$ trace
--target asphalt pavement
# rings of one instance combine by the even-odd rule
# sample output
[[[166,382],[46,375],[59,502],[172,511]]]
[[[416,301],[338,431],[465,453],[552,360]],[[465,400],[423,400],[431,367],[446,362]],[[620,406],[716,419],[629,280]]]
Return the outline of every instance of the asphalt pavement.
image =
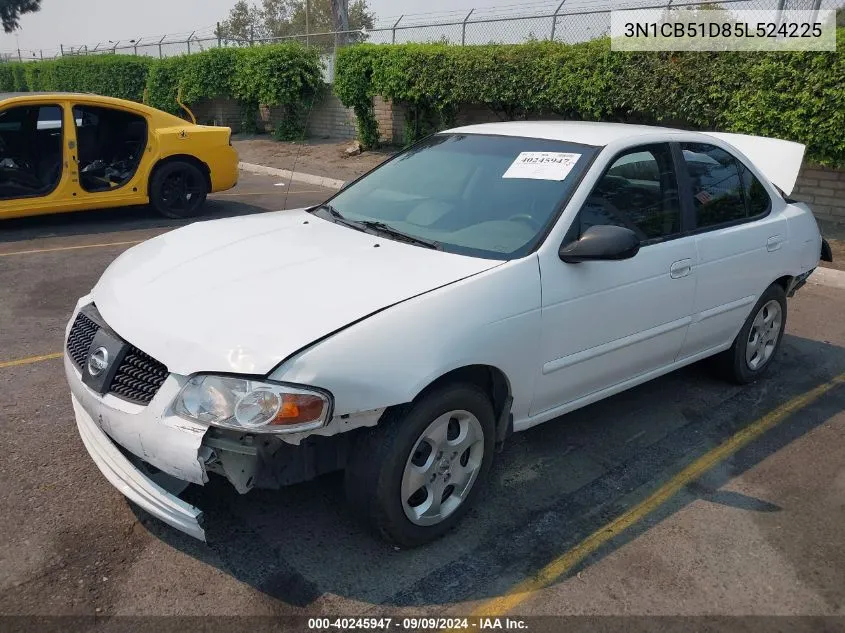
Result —
[[[147,516],[104,480],[78,438],[59,357],[65,325],[77,298],[89,290],[108,264],[130,245],[181,225],[139,207],[0,222],[0,580],[0,614],[101,616],[112,615],[416,616],[420,615],[603,616],[845,616],[845,290],[809,284],[790,300],[786,337],[772,373],[757,383],[739,388],[716,379],[705,363],[694,365],[513,437],[498,457],[481,501],[457,530],[429,546],[405,552],[376,540],[349,516],[342,493],[342,478],[336,474],[278,491],[254,491],[241,497],[223,480],[187,490],[186,497],[205,511],[209,544],[200,543]],[[320,203],[331,191],[245,174],[236,190],[210,197],[207,219]],[[824,620],[820,630],[840,630],[845,618]]]

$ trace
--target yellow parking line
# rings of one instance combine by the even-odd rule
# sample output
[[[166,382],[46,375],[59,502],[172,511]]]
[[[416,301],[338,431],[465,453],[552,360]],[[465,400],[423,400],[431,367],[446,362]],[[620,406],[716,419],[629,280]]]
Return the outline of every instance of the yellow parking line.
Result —
[[[255,192],[233,193],[227,193],[211,194],[209,197],[213,199],[217,197],[232,197],[253,196],[266,195],[264,196],[277,195],[285,193],[290,195],[314,193],[324,193],[326,190],[306,190],[302,191],[288,190],[281,188],[279,190],[267,192]]]
[[[61,247],[28,250],[5,253],[0,253],[0,257],[43,253],[74,250],[94,248],[108,247],[138,244],[146,240],[134,240],[130,241],[126,241],[85,245]]]
[[[553,560],[531,577],[517,584],[503,595],[484,602],[471,614],[476,617],[490,617],[501,616],[532,597],[534,593],[549,586],[606,543],[626,530],[660,507],[686,486],[699,478],[715,465],[738,451],[753,440],[774,427],[792,414],[808,405],[835,387],[845,383],[845,374],[841,374],[830,381],[794,398],[743,429],[717,447],[707,453],[682,470],[643,501],[599,529],[573,548]]]
[[[63,353],[54,353],[7,361],[0,361],[0,369],[30,364],[48,360],[58,359],[62,357]]]

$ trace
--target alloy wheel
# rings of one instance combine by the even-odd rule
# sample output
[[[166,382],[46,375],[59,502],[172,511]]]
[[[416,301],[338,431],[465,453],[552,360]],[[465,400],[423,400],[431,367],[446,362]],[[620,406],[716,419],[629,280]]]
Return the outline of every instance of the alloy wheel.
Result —
[[[168,209],[175,212],[191,210],[200,198],[203,192],[203,185],[197,179],[196,175],[189,173],[185,171],[179,170],[167,176],[162,185],[162,202]]]
[[[456,510],[467,497],[480,471],[484,455],[484,437],[482,427],[476,416],[466,410],[454,410],[437,417],[421,434],[406,462],[401,484],[401,500],[406,517],[414,524],[424,526],[440,523]]]
[[[761,307],[754,319],[751,326],[747,343],[745,356],[747,365],[753,372],[761,369],[771,358],[776,348],[780,334],[783,319],[781,305],[775,300],[770,300]]]

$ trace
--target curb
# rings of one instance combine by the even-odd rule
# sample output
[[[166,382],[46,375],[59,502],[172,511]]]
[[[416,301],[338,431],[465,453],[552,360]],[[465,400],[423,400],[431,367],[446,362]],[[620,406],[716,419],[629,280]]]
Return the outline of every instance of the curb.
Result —
[[[818,266],[810,276],[807,281],[808,284],[820,285],[845,290],[845,271]]]
[[[343,186],[344,181],[316,175],[269,167],[250,163],[240,162],[239,165],[240,170],[250,173],[273,176],[286,180],[315,185],[326,188],[338,190]]]

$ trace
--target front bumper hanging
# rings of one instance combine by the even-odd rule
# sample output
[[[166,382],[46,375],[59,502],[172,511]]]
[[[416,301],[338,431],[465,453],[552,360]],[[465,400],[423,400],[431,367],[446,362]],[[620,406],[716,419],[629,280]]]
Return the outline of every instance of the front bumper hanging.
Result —
[[[107,480],[123,494],[152,515],[175,528],[201,540],[206,540],[202,522],[203,515],[201,510],[185,502],[158,485],[146,476],[125,457],[82,407],[72,394],[73,407],[80,435],[87,450],[95,463]]]

